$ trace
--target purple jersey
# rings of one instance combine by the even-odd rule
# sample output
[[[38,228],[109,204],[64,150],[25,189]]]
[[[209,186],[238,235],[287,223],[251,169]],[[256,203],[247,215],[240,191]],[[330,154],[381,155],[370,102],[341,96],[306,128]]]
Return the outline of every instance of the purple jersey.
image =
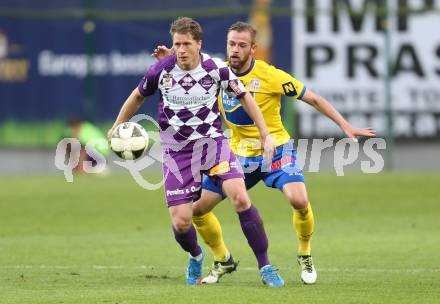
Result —
[[[220,112],[218,105],[218,92],[221,87],[230,98],[240,98],[245,94],[246,90],[243,85],[220,58],[212,58],[206,54],[202,54],[201,63],[194,69],[189,71],[181,69],[177,64],[176,55],[168,56],[150,67],[138,86],[139,92],[144,96],[151,96],[158,88],[161,94],[159,108],[159,124],[162,132],[171,130],[173,139],[178,142],[187,142],[208,137],[215,138],[222,135]],[[163,144],[167,137],[161,136]]]

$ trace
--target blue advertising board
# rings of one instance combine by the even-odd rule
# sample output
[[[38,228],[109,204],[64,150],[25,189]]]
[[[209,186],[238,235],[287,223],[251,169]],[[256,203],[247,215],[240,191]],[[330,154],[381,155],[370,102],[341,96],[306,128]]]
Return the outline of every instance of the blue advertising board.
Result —
[[[122,103],[139,81],[145,71],[155,60],[150,55],[155,46],[159,44],[170,45],[169,27],[172,20],[131,21],[87,20],[80,18],[58,18],[42,19],[3,17],[0,20],[0,98],[1,102],[0,123],[7,120],[28,121],[47,121],[73,118],[84,118],[94,121],[110,121],[114,119]],[[248,16],[235,16],[195,18],[204,26],[203,51],[225,59],[225,41],[227,28],[237,20],[247,20]],[[273,64],[287,70],[291,68],[291,22],[289,17],[280,17],[272,20],[273,44],[278,46],[272,49]],[[158,96],[154,96],[150,101],[146,102],[142,111],[154,115],[157,104]]]

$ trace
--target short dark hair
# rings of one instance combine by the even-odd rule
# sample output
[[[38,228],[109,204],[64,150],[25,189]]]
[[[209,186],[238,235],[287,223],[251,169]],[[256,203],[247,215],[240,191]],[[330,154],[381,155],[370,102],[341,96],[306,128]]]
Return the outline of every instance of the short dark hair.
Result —
[[[170,31],[171,36],[172,36],[176,33],[183,34],[191,34],[192,38],[197,41],[200,41],[202,37],[202,28],[200,24],[196,21],[191,18],[187,17],[179,17],[171,24]]]
[[[231,25],[228,30],[228,35],[230,31],[244,32],[246,31],[250,33],[251,37],[251,42],[253,46],[256,42],[256,36],[257,32],[255,28],[249,23],[238,21]]]

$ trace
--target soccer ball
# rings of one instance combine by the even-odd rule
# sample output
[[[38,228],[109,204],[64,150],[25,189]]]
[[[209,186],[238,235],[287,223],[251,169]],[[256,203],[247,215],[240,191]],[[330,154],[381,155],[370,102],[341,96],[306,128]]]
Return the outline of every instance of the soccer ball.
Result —
[[[142,155],[147,148],[149,143],[149,137],[147,133],[143,127],[137,123],[133,122],[126,122],[122,123],[115,127],[112,133],[110,145],[112,150],[121,158],[127,160],[133,160],[137,159],[142,156]]]

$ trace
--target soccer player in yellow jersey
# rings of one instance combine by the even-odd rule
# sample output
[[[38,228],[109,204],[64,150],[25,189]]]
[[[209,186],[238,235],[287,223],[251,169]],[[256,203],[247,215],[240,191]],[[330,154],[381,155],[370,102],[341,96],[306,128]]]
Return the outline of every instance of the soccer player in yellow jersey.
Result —
[[[298,240],[298,247],[297,260],[301,268],[300,278],[306,284],[314,284],[318,278],[311,256],[311,239],[314,229],[314,217],[305,186],[303,173],[296,163],[296,152],[293,148],[288,132],[284,128],[280,114],[281,96],[285,95],[306,102],[331,119],[342,129],[347,136],[354,139],[358,136],[375,136],[375,131],[370,128],[355,128],[344,119],[341,115],[327,100],[308,89],[304,84],[287,73],[253,57],[256,48],[255,41],[256,31],[249,23],[237,22],[229,28],[227,36],[227,47],[228,63],[230,67],[254,97],[262,112],[272,137],[276,141],[277,149],[271,164],[264,164],[259,143],[259,133],[252,119],[245,113],[238,100],[228,97],[221,92],[220,107],[227,125],[232,131],[231,148],[238,157],[245,172],[245,182],[248,189],[252,187],[261,180],[269,187],[277,188],[283,192],[287,200],[292,207],[292,218]],[[207,277],[201,281],[206,284],[215,283],[225,274],[234,271],[237,265],[224,243],[220,223],[211,210],[226,197],[221,189],[205,177],[201,197],[193,206],[193,222],[198,232],[214,254],[214,263]],[[167,53],[166,47],[160,46],[155,51],[154,55]]]

